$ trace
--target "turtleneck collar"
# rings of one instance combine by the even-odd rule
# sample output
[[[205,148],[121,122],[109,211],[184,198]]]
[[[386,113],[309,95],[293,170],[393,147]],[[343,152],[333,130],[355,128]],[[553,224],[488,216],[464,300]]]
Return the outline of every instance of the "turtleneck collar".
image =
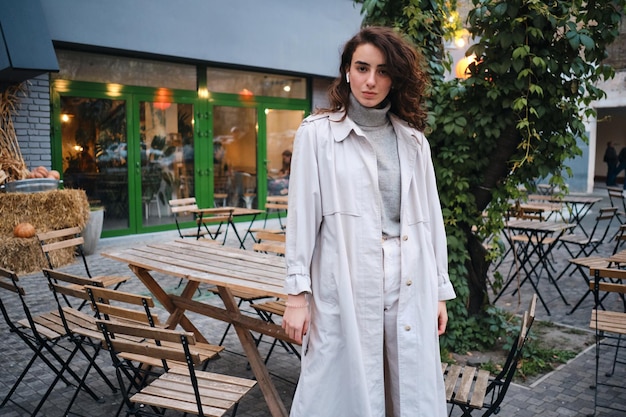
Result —
[[[358,125],[364,127],[375,127],[382,126],[389,123],[387,116],[391,104],[388,101],[385,106],[381,108],[372,108],[366,107],[360,104],[353,94],[350,94],[350,104],[348,112],[348,116]]]

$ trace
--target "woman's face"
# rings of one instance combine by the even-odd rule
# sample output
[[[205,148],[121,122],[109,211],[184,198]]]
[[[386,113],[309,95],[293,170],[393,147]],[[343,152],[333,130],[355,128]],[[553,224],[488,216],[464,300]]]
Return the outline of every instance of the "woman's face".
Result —
[[[358,46],[353,53],[351,64],[347,71],[349,78],[349,84],[352,93],[359,103],[365,107],[376,107],[387,97],[392,85],[392,81],[386,69],[386,60],[384,54],[378,48],[371,44],[367,43]]]

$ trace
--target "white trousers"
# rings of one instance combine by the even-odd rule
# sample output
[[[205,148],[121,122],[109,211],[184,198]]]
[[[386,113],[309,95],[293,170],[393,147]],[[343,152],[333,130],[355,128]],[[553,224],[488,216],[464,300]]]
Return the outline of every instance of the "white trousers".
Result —
[[[386,412],[386,417],[400,417],[400,409],[398,354],[397,329],[398,302],[400,289],[401,277],[400,238],[392,238],[383,241],[382,251],[383,249],[384,287],[384,369]]]

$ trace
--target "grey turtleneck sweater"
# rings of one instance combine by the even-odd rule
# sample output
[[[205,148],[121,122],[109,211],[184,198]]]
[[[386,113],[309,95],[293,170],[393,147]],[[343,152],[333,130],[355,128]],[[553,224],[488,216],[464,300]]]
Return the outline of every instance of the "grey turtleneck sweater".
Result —
[[[348,116],[360,127],[373,148],[377,159],[379,194],[379,205],[382,209],[381,218],[383,236],[395,237],[400,235],[400,216],[401,182],[399,160],[396,135],[392,125],[387,115],[390,108],[389,104],[382,108],[370,108],[362,106],[351,94]]]

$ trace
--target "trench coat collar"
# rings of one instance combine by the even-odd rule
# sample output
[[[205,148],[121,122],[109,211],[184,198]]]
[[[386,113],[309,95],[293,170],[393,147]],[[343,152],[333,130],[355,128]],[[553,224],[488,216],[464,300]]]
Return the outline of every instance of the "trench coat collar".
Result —
[[[334,139],[337,142],[341,142],[347,138],[353,130],[357,136],[365,137],[365,136],[361,128],[348,116],[343,119],[344,111],[337,111],[339,112],[334,112],[329,115],[330,124]],[[409,126],[408,123],[401,119],[393,113],[389,113],[390,120],[398,138],[406,138],[410,137],[414,139],[417,145],[421,145],[422,139],[421,135],[417,134],[417,130]]]

